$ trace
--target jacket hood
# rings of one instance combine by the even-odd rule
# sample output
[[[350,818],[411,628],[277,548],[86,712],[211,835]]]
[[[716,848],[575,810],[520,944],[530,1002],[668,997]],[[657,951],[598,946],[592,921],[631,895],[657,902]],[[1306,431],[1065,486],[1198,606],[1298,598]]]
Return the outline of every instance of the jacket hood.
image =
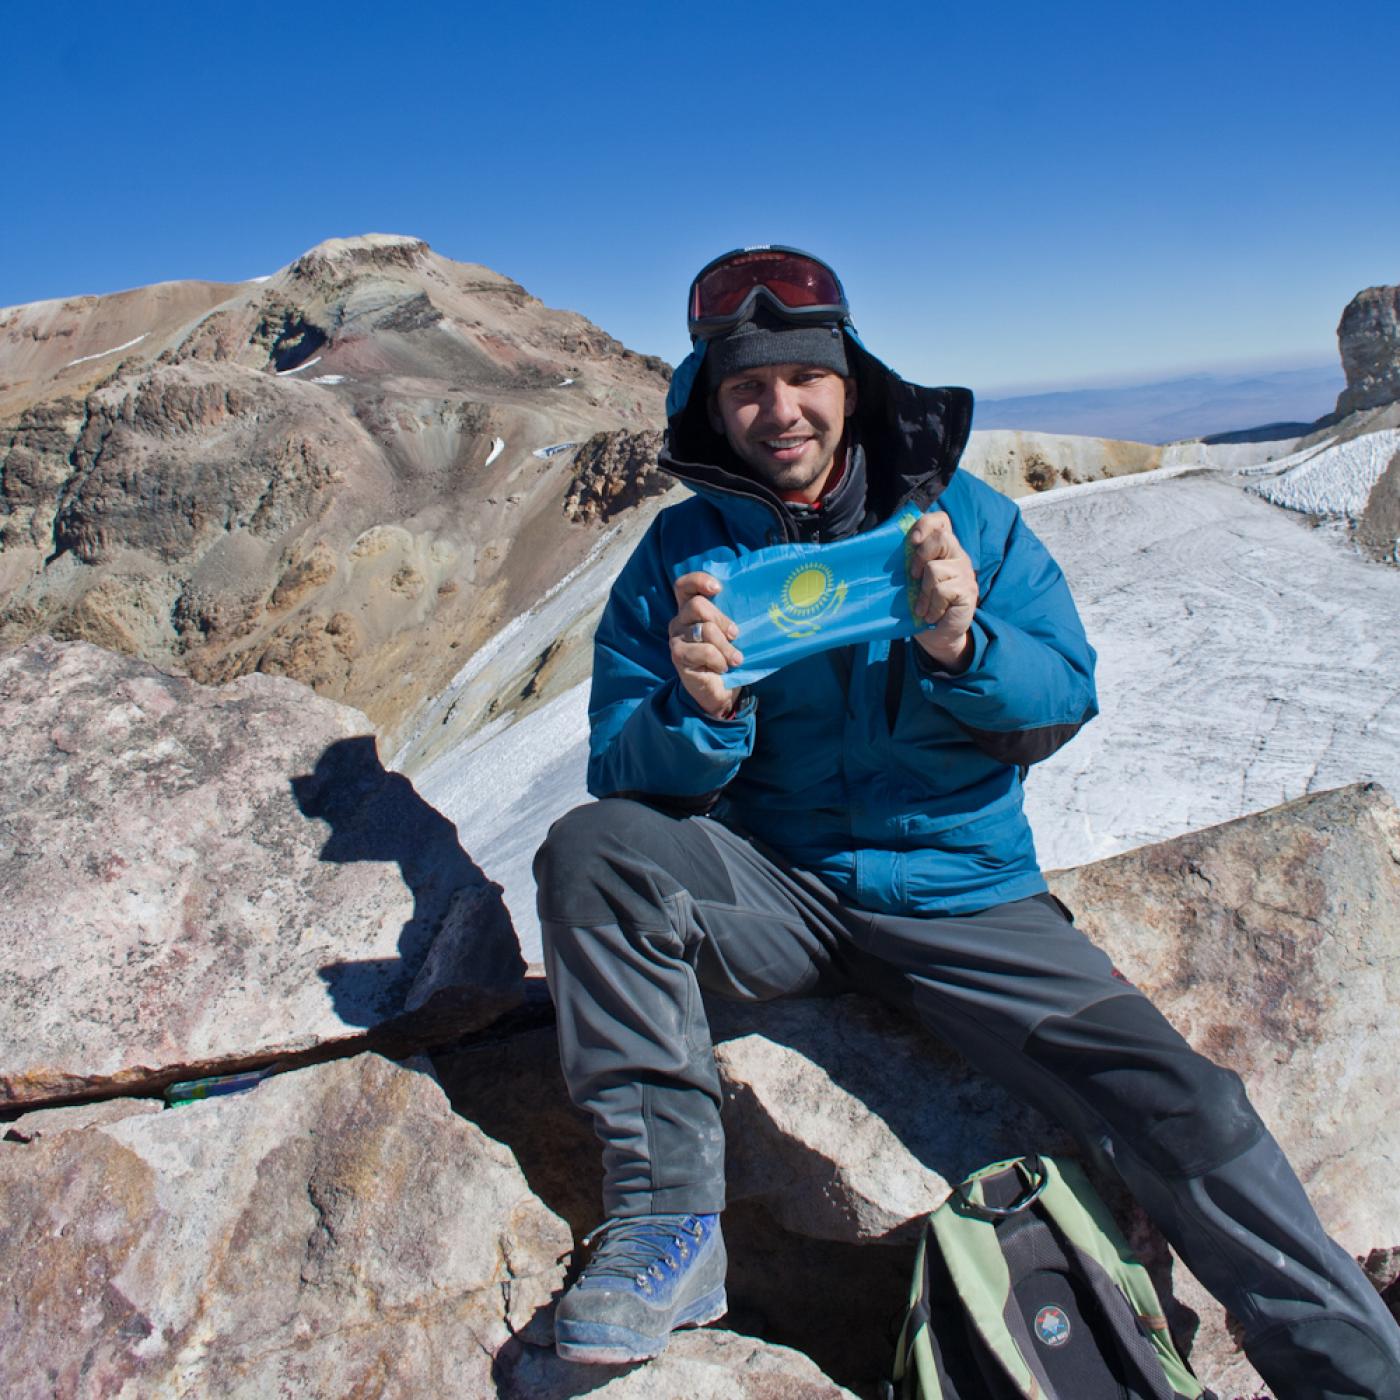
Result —
[[[867,501],[882,522],[907,502],[926,509],[943,492],[956,469],[971,431],[973,392],[963,387],[923,387],[904,380],[867,350],[849,325],[845,330],[849,362],[857,385],[857,407],[853,419],[855,432],[866,453]],[[745,498],[768,505],[788,531],[780,497],[746,472],[724,439],[709,424],[703,376],[703,341],[674,372],[667,401],[668,427],[658,466],[703,494]]]

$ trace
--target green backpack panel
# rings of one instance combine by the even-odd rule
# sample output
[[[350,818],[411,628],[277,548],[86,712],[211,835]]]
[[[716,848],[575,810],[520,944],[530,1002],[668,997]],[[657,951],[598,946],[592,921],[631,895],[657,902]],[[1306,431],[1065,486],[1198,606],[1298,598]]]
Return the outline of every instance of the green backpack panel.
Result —
[[[900,1400],[1216,1400],[1192,1374],[1172,1343],[1155,1289],[1078,1165],[1033,1155],[994,1164],[970,1176],[929,1218],[916,1257],[909,1306],[896,1348],[894,1383],[885,1393]]]

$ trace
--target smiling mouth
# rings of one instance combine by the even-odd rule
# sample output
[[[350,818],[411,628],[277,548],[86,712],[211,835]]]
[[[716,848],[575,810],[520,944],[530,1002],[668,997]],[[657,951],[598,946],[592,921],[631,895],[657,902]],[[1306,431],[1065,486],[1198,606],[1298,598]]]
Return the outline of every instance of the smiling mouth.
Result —
[[[770,454],[782,458],[788,458],[799,454],[812,439],[807,437],[786,437],[761,440],[761,444]]]

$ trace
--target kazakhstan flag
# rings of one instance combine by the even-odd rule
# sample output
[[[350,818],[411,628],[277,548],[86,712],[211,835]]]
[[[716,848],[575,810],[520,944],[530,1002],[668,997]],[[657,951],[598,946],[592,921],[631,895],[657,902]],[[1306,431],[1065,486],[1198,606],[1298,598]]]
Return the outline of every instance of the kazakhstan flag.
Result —
[[[735,644],[744,655],[744,664],[726,673],[726,682],[738,686],[753,684],[780,668],[816,652],[853,643],[907,636],[927,628],[912,612],[919,591],[907,573],[906,533],[919,517],[911,507],[877,529],[830,544],[787,544],[761,549],[734,560],[714,560],[695,555],[674,568],[675,577],[698,570],[712,574],[723,586],[714,604],[741,629]]]

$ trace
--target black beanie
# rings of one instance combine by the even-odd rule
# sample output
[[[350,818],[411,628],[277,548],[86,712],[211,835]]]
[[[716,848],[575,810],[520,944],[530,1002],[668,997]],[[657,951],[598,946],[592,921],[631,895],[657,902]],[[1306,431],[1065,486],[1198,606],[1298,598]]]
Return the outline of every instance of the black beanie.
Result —
[[[776,364],[803,364],[829,369],[845,377],[850,375],[844,336],[839,324],[797,325],[784,320],[764,307],[758,307],[753,318],[741,322],[725,335],[707,342],[704,360],[708,387],[713,390],[726,377],[750,369]]]

